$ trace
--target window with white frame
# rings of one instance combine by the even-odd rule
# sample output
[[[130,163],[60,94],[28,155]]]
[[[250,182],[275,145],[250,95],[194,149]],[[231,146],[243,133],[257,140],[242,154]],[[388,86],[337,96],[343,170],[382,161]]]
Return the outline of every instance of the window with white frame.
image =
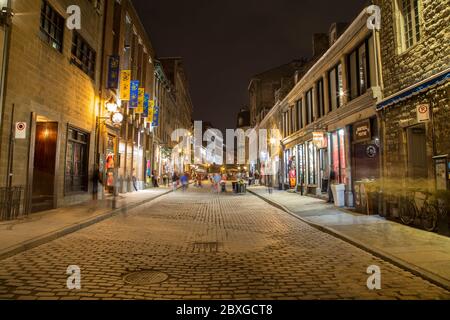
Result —
[[[421,11],[421,0],[396,0],[397,34],[398,32],[397,38],[399,50],[400,53],[408,49],[413,46],[421,40],[421,17],[420,19]]]

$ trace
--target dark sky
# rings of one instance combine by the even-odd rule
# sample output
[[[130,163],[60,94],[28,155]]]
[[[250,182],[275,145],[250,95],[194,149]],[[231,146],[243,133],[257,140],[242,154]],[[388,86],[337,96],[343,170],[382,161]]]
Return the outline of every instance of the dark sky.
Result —
[[[310,57],[312,52],[312,33],[327,32],[333,22],[346,22],[354,19],[369,1],[366,0],[183,0],[132,0],[147,31],[158,56],[183,56],[194,105],[194,120],[212,121],[215,127],[222,129],[235,127],[237,114],[242,105],[248,105],[248,84],[253,75],[303,56]]]

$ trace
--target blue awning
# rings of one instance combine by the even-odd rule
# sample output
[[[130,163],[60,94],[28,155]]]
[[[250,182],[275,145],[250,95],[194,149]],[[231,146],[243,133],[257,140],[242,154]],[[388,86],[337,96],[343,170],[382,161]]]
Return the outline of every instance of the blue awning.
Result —
[[[427,91],[436,86],[443,84],[450,79],[450,69],[440,73],[424,81],[402,91],[388,98],[377,104],[377,112],[383,109],[399,102],[407,99],[411,97]]]

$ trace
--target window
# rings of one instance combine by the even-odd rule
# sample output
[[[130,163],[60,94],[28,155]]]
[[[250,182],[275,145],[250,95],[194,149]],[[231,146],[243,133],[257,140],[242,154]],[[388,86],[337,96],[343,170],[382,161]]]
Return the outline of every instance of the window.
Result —
[[[349,72],[348,77],[349,81],[350,93],[350,99],[354,99],[359,96],[367,92],[367,89],[371,87],[370,78],[370,70],[369,47],[369,43],[371,40],[371,38],[367,39],[359,46],[348,56]]]
[[[313,121],[313,90],[311,89],[307,92],[306,97],[306,125],[308,125],[312,123]]]
[[[44,41],[48,42],[52,47],[62,53],[63,36],[64,24],[64,18],[54,9],[49,5],[47,1],[43,1],[41,6],[40,25],[40,34]]]
[[[330,112],[340,107],[343,103],[343,98],[344,94],[343,89],[342,66],[341,63],[336,66],[328,72],[329,94],[329,110]]]
[[[66,160],[65,183],[65,193],[82,192],[88,192],[88,175],[87,171],[88,165],[88,148],[89,134],[78,130],[69,126],[68,130],[67,145]]]
[[[420,15],[419,0],[397,0],[398,23],[399,39],[399,44],[401,51],[403,51],[411,47],[420,41],[421,37],[420,22]]]
[[[72,63],[74,64],[82,70],[93,79],[95,78],[96,54],[95,52],[81,36],[78,32],[73,32],[72,51]]]
[[[296,104],[297,106],[297,118],[298,128],[299,130],[303,128],[303,122],[302,105],[302,100],[298,100]]]
[[[324,92],[323,89],[323,79],[320,79],[317,83],[316,88],[317,100],[317,104],[318,118],[324,117],[325,113]]]

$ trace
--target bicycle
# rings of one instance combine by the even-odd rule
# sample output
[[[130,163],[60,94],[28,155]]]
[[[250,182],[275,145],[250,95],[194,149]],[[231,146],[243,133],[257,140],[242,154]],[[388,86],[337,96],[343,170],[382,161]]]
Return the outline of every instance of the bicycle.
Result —
[[[432,232],[436,230],[438,220],[440,215],[445,216],[447,212],[445,201],[444,201],[431,192],[427,191],[416,191],[408,190],[401,199],[400,212],[400,220],[406,225],[411,225],[418,217],[424,230]],[[416,202],[417,197],[417,193],[425,195],[421,208],[419,209]]]

